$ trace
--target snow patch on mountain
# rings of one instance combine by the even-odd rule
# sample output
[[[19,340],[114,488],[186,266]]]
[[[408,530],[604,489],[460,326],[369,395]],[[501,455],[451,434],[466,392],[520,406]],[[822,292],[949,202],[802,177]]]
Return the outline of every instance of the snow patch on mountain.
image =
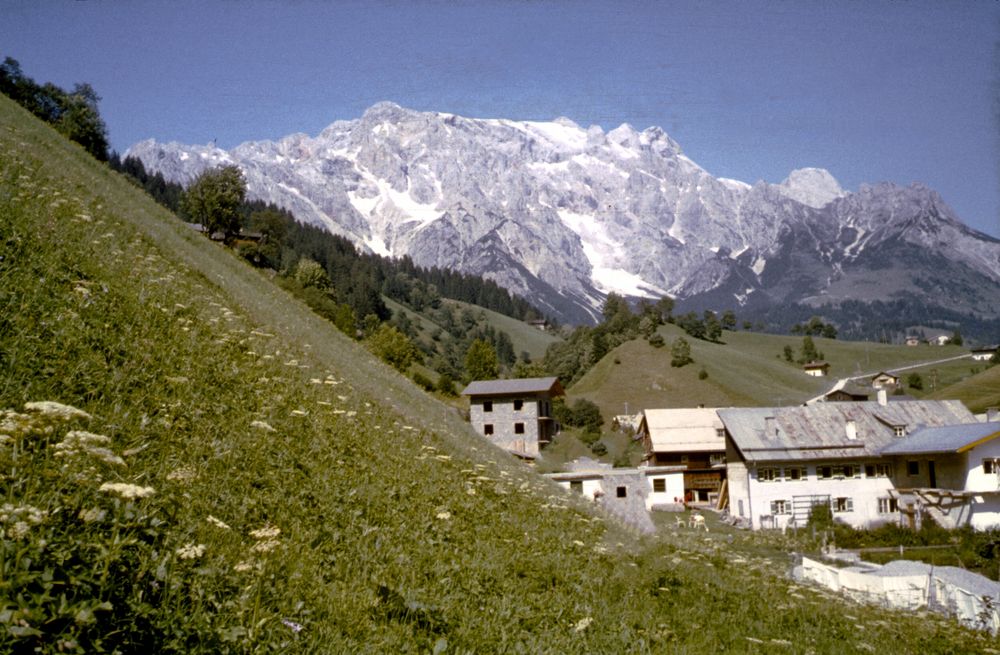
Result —
[[[792,171],[786,179],[777,186],[780,193],[812,208],[819,209],[825,206],[835,199],[842,197],[845,193],[837,181],[827,170],[819,168],[804,168]]]

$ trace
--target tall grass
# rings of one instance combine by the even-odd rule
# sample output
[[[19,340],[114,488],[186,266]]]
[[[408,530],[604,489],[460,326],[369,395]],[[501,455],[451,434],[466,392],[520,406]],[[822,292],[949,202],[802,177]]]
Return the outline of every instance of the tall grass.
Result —
[[[639,539],[476,438],[451,409],[436,403],[241,262],[185,229],[123,182],[0,97],[0,435],[0,521],[0,652],[379,652],[757,652],[762,646],[798,652],[969,652],[993,643],[941,621],[854,609],[784,579],[788,561],[740,560],[724,540]]]

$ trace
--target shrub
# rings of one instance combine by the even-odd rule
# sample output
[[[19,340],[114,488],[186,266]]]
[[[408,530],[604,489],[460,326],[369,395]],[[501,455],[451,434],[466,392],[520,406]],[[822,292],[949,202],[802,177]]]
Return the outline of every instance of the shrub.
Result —
[[[435,386],[434,382],[419,372],[414,372],[412,378],[415,383],[426,391],[431,392],[435,390]]]
[[[701,368],[699,371],[698,375],[698,379],[700,380],[704,380],[708,378],[710,376],[705,368]]]
[[[596,441],[590,445],[591,452],[598,456],[602,456],[607,454],[608,450],[606,445],[601,441]]]
[[[648,343],[652,346],[656,348],[661,348],[665,345],[665,341],[662,335],[657,333],[652,335],[648,340]]]

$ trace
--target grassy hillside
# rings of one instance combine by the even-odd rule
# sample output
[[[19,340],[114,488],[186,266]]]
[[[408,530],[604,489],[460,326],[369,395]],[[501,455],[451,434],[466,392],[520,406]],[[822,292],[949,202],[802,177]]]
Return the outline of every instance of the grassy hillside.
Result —
[[[522,352],[528,352],[532,360],[539,360],[543,357],[548,346],[560,339],[554,334],[542,331],[526,323],[484,308],[458,301],[450,300],[442,301],[453,306],[472,310],[477,316],[482,315],[488,324],[499,330],[506,332],[510,337],[514,347],[515,354],[519,357]]]
[[[941,399],[947,398],[962,400],[971,411],[981,413],[992,407],[1000,407],[1000,366],[993,366],[965,379],[930,393],[928,398]],[[981,368],[983,363],[977,363]]]
[[[813,338],[816,347],[831,365],[829,378],[815,378],[805,375],[800,366],[784,359],[783,352],[786,345],[791,347],[797,356],[803,340],[800,336],[784,336],[745,332],[723,332],[723,345],[688,338],[694,363],[680,368],[670,367],[670,342],[685,334],[676,326],[668,325],[659,328],[668,345],[657,350],[641,339],[625,343],[610,353],[569,390],[570,395],[588,398],[597,403],[606,417],[625,412],[625,402],[632,414],[644,408],[692,407],[701,404],[708,406],[761,406],[800,403],[829,389],[838,378],[876,372],[966,354],[965,350],[957,346],[914,347]],[[932,368],[940,369],[943,382],[969,374],[971,362],[964,360],[956,363],[915,368],[925,379]],[[698,379],[702,368],[708,374],[708,378]]]
[[[475,437],[454,410],[432,400],[241,261],[186,228],[114,174],[0,96],[0,435],[0,490],[5,498],[0,517],[0,652],[302,652],[512,652],[535,653],[759,652],[763,646],[789,652],[973,652],[995,642],[940,619],[852,607],[784,578],[789,562],[735,557],[726,542],[690,538],[638,540]]]

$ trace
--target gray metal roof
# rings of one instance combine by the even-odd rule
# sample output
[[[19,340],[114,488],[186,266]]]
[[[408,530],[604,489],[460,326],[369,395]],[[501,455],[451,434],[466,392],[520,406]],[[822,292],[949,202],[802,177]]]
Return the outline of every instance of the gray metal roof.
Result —
[[[917,430],[906,437],[892,443],[881,451],[885,454],[903,455],[908,454],[939,453],[958,453],[979,442],[1000,436],[1000,422],[986,423],[963,424],[938,427],[927,427]]]
[[[902,426],[911,431],[923,426],[939,426],[964,423],[976,423],[975,416],[958,400],[934,401],[923,400],[882,404],[876,401],[844,403],[819,403],[807,406],[764,408],[718,409],[718,413],[735,445],[748,462],[836,459],[853,459],[879,456],[883,449],[901,438],[895,436],[895,426]],[[853,425],[855,438],[851,439],[849,424]]]
[[[532,378],[501,380],[472,381],[461,394],[471,396],[494,396],[543,393],[547,392],[553,395],[562,395],[564,391],[557,377],[547,377],[543,378]]]

